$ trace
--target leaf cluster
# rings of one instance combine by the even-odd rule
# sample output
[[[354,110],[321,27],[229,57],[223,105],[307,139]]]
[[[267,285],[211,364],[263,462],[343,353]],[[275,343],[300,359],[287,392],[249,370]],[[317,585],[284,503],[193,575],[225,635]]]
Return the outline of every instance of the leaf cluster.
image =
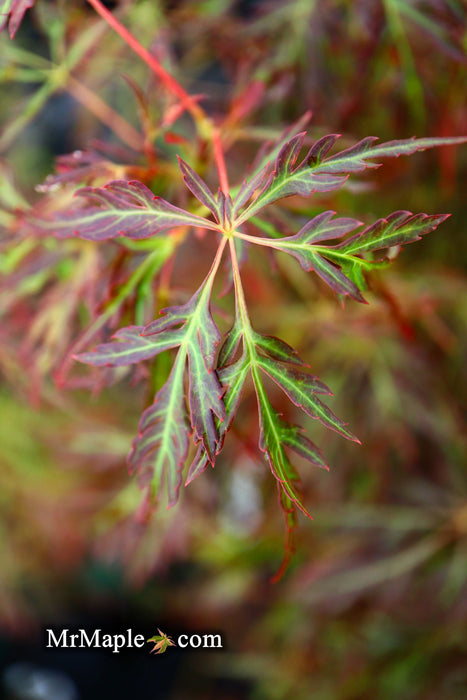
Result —
[[[28,80],[40,74],[44,89],[20,126],[10,123],[0,145],[6,149],[59,85],[64,85],[125,142],[125,148],[103,143],[58,158],[56,172],[37,188],[45,195],[29,209],[18,193],[4,210],[7,246],[19,237],[20,247],[8,250],[2,265],[8,276],[3,295],[3,311],[11,316],[15,337],[26,320],[23,302],[39,292],[46,301],[33,320],[26,349],[32,354],[48,348],[38,365],[38,375],[52,370],[59,385],[100,387],[136,368],[133,376],[145,380],[148,396],[128,457],[128,466],[151,498],[175,504],[181,488],[217,462],[242,403],[246,385],[254,386],[258,414],[257,443],[273,475],[286,522],[287,540],[286,563],[293,549],[292,535],[298,510],[308,516],[295,459],[328,470],[327,459],[294,416],[314,420],[348,440],[359,442],[345,423],[325,403],[331,392],[285,340],[267,334],[252,321],[251,300],[244,286],[244,267],[262,249],[311,273],[341,302],[347,298],[363,304],[372,272],[386,267],[402,247],[435,230],[448,216],[397,210],[372,222],[339,215],[332,209],[321,207],[321,202],[381,165],[381,160],[464,143],[464,137],[414,138],[382,142],[372,135],[339,149],[339,135],[333,133],[314,139],[307,135],[308,114],[261,148],[249,168],[244,165],[235,185],[230,187],[225,156],[240,137],[235,128],[255,110],[273,81],[274,68],[261,64],[263,80],[254,79],[232,103],[220,126],[203,107],[200,95],[189,95],[156,58],[144,50],[122,25],[117,25],[119,32],[154,72],[166,94],[156,109],[134,78],[127,80],[140,116],[140,131],[86,88],[72,75],[99,40],[103,26],[90,27],[78,41],[50,32],[51,60],[37,61],[10,48],[18,66],[23,61]],[[174,257],[183,244],[190,245],[193,231],[195,245],[203,241],[214,250],[208,271],[195,292],[177,292],[169,285]],[[4,3],[4,13],[13,34],[29,3]],[[217,279],[224,276],[224,290],[230,329],[223,330]],[[400,2],[385,3],[388,18],[404,11]],[[74,361],[100,369],[97,374],[79,374]],[[264,18],[266,25],[275,24],[282,12],[274,10]],[[219,189],[210,187],[212,163],[216,165]],[[315,197],[316,210],[305,212],[302,200]],[[101,3],[93,1],[103,18],[115,27]],[[261,19],[257,17],[250,30],[261,35]],[[62,75],[54,61],[61,57]]]
[[[180,158],[180,168],[185,184],[207,213],[205,217],[175,206],[155,195],[139,181],[115,180],[100,188],[82,188],[75,193],[86,203],[42,219],[29,215],[26,228],[37,234],[47,230],[59,238],[80,238],[95,242],[109,240],[162,241],[169,231],[191,228],[202,229],[216,237],[218,248],[209,273],[193,296],[183,304],[162,309],[160,317],[144,325],[121,327],[111,341],[74,356],[77,361],[98,367],[124,367],[147,361],[168,350],[175,353],[169,375],[143,414],[128,459],[129,468],[156,497],[165,486],[169,505],[176,503],[187,458],[191,459],[185,479],[187,484],[210,466],[214,466],[239,406],[245,381],[251,376],[257,397],[259,425],[259,449],[264,453],[277,485],[289,533],[295,525],[295,508],[308,515],[301,497],[299,476],[290,459],[290,450],[316,467],[329,468],[323,454],[298,426],[282,417],[269,398],[265,380],[271,380],[299,410],[349,440],[359,441],[320,398],[332,394],[285,341],[258,333],[251,324],[236,249],[236,240],[249,247],[258,245],[295,258],[304,270],[313,272],[341,299],[348,297],[365,303],[366,275],[394,257],[392,252],[432,231],[448,216],[397,211],[366,226],[353,218],[337,217],[333,211],[325,211],[308,220],[295,234],[270,238],[256,234],[263,210],[290,196],[307,197],[341,188],[349,177],[376,166],[375,160],[410,154],[427,148],[460,143],[462,138],[424,138],[378,144],[372,136],[335,154],[328,155],[338,136],[332,135],[321,138],[300,158],[306,133],[299,133],[281,144],[273,165],[260,166],[232,195],[219,190],[215,196],[203,179]],[[225,250],[229,250],[235,298],[235,319],[229,332],[223,337],[212,314],[212,298],[215,279]]]

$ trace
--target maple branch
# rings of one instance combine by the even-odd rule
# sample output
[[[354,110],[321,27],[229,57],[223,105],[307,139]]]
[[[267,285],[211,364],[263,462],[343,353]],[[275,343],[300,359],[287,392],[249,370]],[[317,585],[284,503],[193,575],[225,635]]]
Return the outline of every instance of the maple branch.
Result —
[[[206,116],[203,110],[178,82],[160,63],[149,51],[142,46],[139,42],[115,17],[99,0],[86,0],[116,33],[120,35],[127,44],[150,68],[159,78],[169,92],[176,96],[180,101],[186,110],[190,112],[195,120],[199,122],[206,122]]]
[[[211,136],[212,138],[213,150],[215,161],[219,176],[220,187],[224,194],[228,194],[229,190],[229,185],[223,149],[219,131],[217,128],[213,128]]]
[[[212,142],[214,157],[219,176],[221,190],[227,195],[229,189],[227,173],[222,145],[218,130],[197,102],[160,63],[115,17],[112,13],[104,7],[100,0],[86,0],[107,23],[148,66],[159,78],[170,93],[177,97],[184,108],[190,113],[197,124],[202,134]]]

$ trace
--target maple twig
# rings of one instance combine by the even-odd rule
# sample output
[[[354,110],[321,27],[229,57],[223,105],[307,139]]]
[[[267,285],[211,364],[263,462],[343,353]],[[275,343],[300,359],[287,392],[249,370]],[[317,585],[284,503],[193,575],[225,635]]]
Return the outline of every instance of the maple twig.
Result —
[[[160,79],[168,91],[178,98],[183,107],[192,115],[200,130],[212,142],[214,157],[219,176],[219,182],[222,191],[227,194],[229,190],[227,173],[222,145],[218,129],[214,127],[211,121],[199,104],[160,63],[148,50],[144,48],[136,38],[116,19],[114,15],[105,8],[99,0],[87,0],[111,28],[119,34],[127,44],[150,68]]]
[[[212,136],[212,140],[214,157],[219,176],[219,181],[221,189],[227,195],[229,191],[229,185],[225,160],[220,134],[217,128],[213,128],[211,136]]]
[[[132,50],[144,61],[159,78],[169,92],[176,96],[182,104],[192,115],[195,120],[201,122],[206,120],[206,116],[203,110],[197,103],[184,89],[178,82],[160,63],[148,50],[143,47],[140,43],[115,17],[99,0],[86,0],[117,34],[118,33]]]

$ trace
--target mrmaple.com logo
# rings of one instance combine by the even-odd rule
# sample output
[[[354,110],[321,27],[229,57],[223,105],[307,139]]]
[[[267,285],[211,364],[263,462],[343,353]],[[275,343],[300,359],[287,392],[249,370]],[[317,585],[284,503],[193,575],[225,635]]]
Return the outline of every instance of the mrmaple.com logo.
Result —
[[[157,634],[147,639],[141,634],[135,634],[130,627],[123,633],[113,634],[105,633],[100,629],[95,629],[91,633],[82,628],[73,633],[68,629],[62,629],[59,633],[51,629],[46,629],[47,641],[46,648],[64,648],[68,649],[93,648],[100,648],[109,650],[113,653],[118,653],[123,650],[129,649],[142,648],[148,643],[153,645],[149,651],[156,654],[162,654],[171,646],[177,646],[183,649],[187,648],[196,649],[219,649],[223,647],[221,634],[179,634],[176,642],[170,637],[159,629]]]

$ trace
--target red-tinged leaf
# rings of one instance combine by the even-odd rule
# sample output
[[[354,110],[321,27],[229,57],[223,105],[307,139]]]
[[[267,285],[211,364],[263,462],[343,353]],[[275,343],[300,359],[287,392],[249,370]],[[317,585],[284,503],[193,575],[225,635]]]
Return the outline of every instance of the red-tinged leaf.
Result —
[[[433,231],[450,216],[449,214],[429,215],[422,213],[415,215],[407,211],[399,211],[393,213],[385,219],[378,220],[340,245],[339,249],[348,254],[357,254],[389,248],[393,246],[400,246],[417,241],[424,235]]]
[[[304,513],[307,517],[311,517],[302,503],[298,492],[299,480],[297,472],[290,462],[283,447],[282,434],[284,423],[267,398],[264,387],[258,377],[255,377],[255,386],[257,395],[260,420],[260,435],[259,446],[266,456],[272,472],[288,499]]]
[[[223,398],[225,388],[221,386],[214,367],[220,334],[210,312],[210,298],[213,282],[222,256],[223,244],[217,255],[209,273],[199,289],[186,304],[165,308],[163,317],[145,327],[130,327],[121,329],[115,336],[116,342],[99,346],[95,352],[81,355],[77,359],[95,364],[111,364],[115,366],[146,359],[168,348],[179,347],[169,379],[157,394],[153,405],[144,412],[139,425],[139,434],[134,442],[128,459],[131,472],[137,472],[145,487],[152,481],[152,492],[159,493],[163,481],[167,483],[170,506],[176,501],[181,480],[180,474],[188,453],[191,433],[195,444],[199,443],[212,463],[218,451],[220,437],[219,428],[225,417]],[[188,374],[188,406],[185,398],[186,394],[185,378]]]
[[[294,367],[290,367],[276,360],[261,356],[258,356],[257,364],[286,392],[296,392],[296,398],[305,394],[314,393],[332,396],[332,393],[328,387],[315,376]]]
[[[224,445],[225,438],[227,433],[230,428],[239,404],[243,387],[250,368],[250,364],[245,353],[237,360],[237,361],[219,370],[217,374],[223,390],[223,400],[225,408],[225,419],[222,421],[216,418],[216,426],[219,434],[218,443],[216,449],[216,455],[220,453]],[[209,464],[214,465],[203,444],[201,444],[192,463],[189,468],[185,484],[187,485],[202,473],[203,473]]]
[[[218,202],[219,220],[222,226],[226,230],[230,230],[232,226],[233,203],[230,195],[226,194],[219,189],[217,198]]]
[[[277,178],[276,171],[270,176],[258,195],[242,214],[237,219],[237,225],[242,224],[266,206],[286,197],[296,195],[304,197],[308,197],[317,192],[328,192],[340,187],[347,178],[346,176],[323,173],[315,174],[311,170],[300,168],[300,172],[297,176],[285,175]]]
[[[204,304],[201,301],[198,319],[198,326],[196,336],[196,341],[199,346],[200,353],[208,370],[211,371],[214,366],[216,357],[217,347],[221,339],[221,335],[212,317],[208,303]]]
[[[263,190],[268,186],[268,180],[266,178],[267,171],[269,170],[269,163],[268,163],[257,172],[248,180],[244,180],[240,189],[233,202],[233,215],[237,216],[242,208],[253,196],[258,189]]]
[[[240,358],[235,362],[219,370],[218,375],[224,393],[225,419],[222,426],[221,444],[226,436],[225,435],[230,428],[238,407],[246,378],[250,370],[250,361],[245,351]]]
[[[327,463],[319,449],[304,435],[301,427],[284,421],[276,414],[275,421],[279,436],[283,444],[297,453],[315,466],[329,470]],[[284,555],[282,563],[271,582],[277,582],[284,574],[295,550],[294,533],[297,527],[296,511],[294,506],[299,504],[291,500],[287,492],[282,486],[282,482],[278,479],[279,502],[284,515],[286,528]],[[293,480],[295,491],[299,488],[298,475],[291,472],[290,476]],[[271,460],[272,454],[269,454],[267,459]]]
[[[181,171],[186,185],[195,197],[212,212],[218,222],[220,222],[221,218],[219,214],[219,208],[214,195],[210,189],[201,177],[184,161],[178,156],[179,166]]]
[[[109,366],[114,367],[130,365],[151,358],[164,351],[178,346],[183,341],[183,334],[179,331],[175,331],[169,334],[161,334],[157,336],[141,337],[143,326],[129,326],[116,332],[112,337],[120,341],[101,344],[90,352],[75,355],[74,358],[80,362],[96,366]]]
[[[363,171],[367,168],[375,168],[380,166],[371,162],[367,163],[365,159],[372,156],[367,155],[371,150],[371,145],[377,141],[379,137],[369,136],[335,155],[316,163],[314,167],[323,169],[327,172],[338,173],[350,173]]]
[[[0,31],[3,30],[8,23],[10,38],[13,39],[20,25],[27,10],[34,6],[35,0],[0,0]]]
[[[302,244],[309,244],[316,243],[331,239],[339,238],[361,225],[361,222],[350,218],[333,218],[336,212],[330,211],[325,211],[312,219],[303,226],[298,233],[293,236],[282,240],[295,241]]]
[[[212,392],[210,410],[207,414],[207,421],[194,429],[200,434],[206,433],[194,460],[189,469],[185,485],[191,481],[204,471],[209,463],[214,466],[215,457],[220,453],[224,445],[225,437],[230,428],[239,404],[244,383],[249,370],[249,364],[244,354],[237,362],[211,375],[215,376],[217,384],[212,386]],[[221,392],[218,396],[220,411],[214,411],[213,407],[216,401],[216,390]],[[213,412],[216,416],[213,424],[208,421],[214,417]],[[206,393],[209,387],[203,387]]]
[[[301,132],[288,141],[281,149],[277,157],[275,165],[275,173],[276,177],[280,177],[287,176],[291,172],[292,172],[304,142],[305,132]]]
[[[258,349],[274,360],[277,360],[301,366],[307,366],[298,355],[297,351],[282,340],[273,336],[267,336],[256,333],[254,333],[254,340]]]
[[[133,444],[128,459],[129,473],[137,473],[144,487],[150,483],[152,493],[158,495],[162,489],[162,485],[165,481],[168,494],[169,507],[176,503],[181,482],[181,472],[188,453],[189,445],[189,426],[184,394],[183,365],[180,361],[176,361],[168,380],[156,396],[154,403],[142,414],[138,429],[139,433]]]
[[[189,485],[193,480],[199,476],[206,470],[209,465],[214,467],[214,465],[205,449],[203,444],[200,444],[194,457],[188,469],[187,476],[185,482],[185,487]]]
[[[297,167],[296,163],[299,149],[302,142],[302,134],[298,134],[283,145],[281,152],[276,160],[275,168],[271,176],[264,175],[264,183],[256,197],[238,218],[237,225],[246,221],[267,205],[292,195],[307,197],[316,192],[326,192],[340,187],[351,174],[358,173],[368,168],[378,167],[378,163],[373,163],[374,159],[407,155],[429,148],[461,144],[467,141],[467,137],[442,137],[400,140],[374,145],[377,137],[369,136],[352,146],[326,159],[324,155],[335,141],[337,136],[333,134],[319,140],[310,150],[307,155]]]
[[[191,298],[189,301],[182,305],[167,307],[160,311],[161,317],[142,328],[141,335],[145,337],[155,335],[167,330],[183,326],[195,312],[201,296],[202,288],[200,288]]]
[[[309,259],[301,263],[304,269],[314,270],[322,280],[328,284],[335,293],[344,296],[348,295],[355,300],[362,303],[366,303],[359,289],[356,284],[342,273],[338,266],[328,261],[323,257],[317,253],[312,253]]]
[[[313,419],[317,419],[324,425],[350,440],[359,442],[357,438],[346,428],[346,424],[334,415],[330,409],[317,398],[314,394],[324,394],[331,395],[329,389],[315,377],[263,357],[258,356],[256,361],[259,367],[270,376],[294,404],[303,410]]]
[[[402,155],[410,155],[416,152],[436,147],[457,145],[467,142],[467,137],[451,137],[417,138],[413,137],[409,139],[392,141],[380,144],[374,144],[379,138],[370,136],[363,139],[356,144],[324,160],[315,166],[315,171],[320,172],[348,174],[379,166],[371,160],[390,157],[398,157]]]
[[[101,188],[84,187],[78,190],[75,194],[101,206],[92,206],[59,213],[51,220],[30,219],[30,226],[34,230],[44,231],[57,237],[78,236],[85,239],[97,241],[123,236],[135,239],[140,239],[156,236],[181,226],[193,226],[216,229],[215,225],[202,217],[187,212],[154,195],[146,186],[137,181],[114,180]]]
[[[312,226],[313,222],[309,222],[299,233],[293,236],[275,240],[270,243],[271,247],[291,255],[296,258],[305,271],[314,271],[337,294],[350,297],[362,303],[366,303],[357,285],[343,273],[335,261],[329,262],[323,255],[327,255],[327,249],[321,246],[316,247],[308,241],[315,241],[323,235],[325,240],[329,236],[335,237],[356,227],[360,223],[350,219],[335,219],[335,231],[331,232],[325,221],[330,217],[324,216],[332,212],[326,212],[316,218],[324,220],[322,235],[319,226],[314,232]]]
[[[238,349],[243,337],[243,327],[240,319],[237,315],[233,326],[227,334],[224,342],[219,352],[218,365],[219,368],[223,368],[233,363],[237,353]]]
[[[52,192],[63,185],[70,183],[83,183],[90,178],[105,177],[110,180],[116,170],[123,167],[114,163],[96,150],[91,149],[86,151],[77,150],[69,154],[64,154],[57,157],[55,164],[56,173],[48,175],[44,182],[35,187],[36,191],[41,193]]]
[[[208,368],[213,368],[216,355],[216,350],[221,338],[219,331],[213,319],[206,301],[206,296],[203,284],[187,303],[179,306],[174,306],[166,308],[161,311],[162,317],[150,323],[141,330],[141,336],[151,338],[168,330],[172,331],[186,324],[196,322],[197,326],[196,333],[192,333],[195,342],[199,344],[201,354]]]
[[[219,435],[215,420],[216,415],[222,422],[225,415],[225,408],[222,399],[223,392],[215,371],[207,370],[204,358],[200,353],[198,348],[190,348],[189,355],[190,382],[189,387],[189,401],[192,426],[194,430],[194,438],[195,442],[201,441],[211,462],[213,463],[218,445]]]
[[[459,145],[467,142],[467,136],[461,136],[457,137],[432,137],[420,138],[412,137],[408,139],[399,140],[395,140],[373,146],[366,155],[367,158],[377,158],[398,157],[402,155],[409,155],[432,148]],[[337,159],[345,152],[333,157]]]
[[[329,134],[317,140],[309,150],[305,158],[305,161],[308,165],[313,166],[320,163],[336,141],[340,138],[340,134]]]
[[[285,428],[282,432],[282,439],[284,444],[305,459],[315,466],[329,471],[329,466],[320,449],[305,435],[302,427],[294,424],[286,424]]]
[[[361,256],[365,253],[404,245],[419,240],[421,236],[432,231],[450,215],[438,215],[416,214],[406,211],[397,211],[356,233],[342,242],[329,246],[323,245],[324,241],[344,236],[362,223],[348,218],[333,218],[334,212],[326,211],[311,220],[295,236],[269,239],[267,245],[277,250],[288,253],[298,260],[303,269],[316,272],[340,297],[349,296],[359,302],[366,303],[360,292],[366,288],[363,272],[380,266],[387,255],[380,256],[377,260],[369,260]],[[260,239],[263,246],[265,239]]]

